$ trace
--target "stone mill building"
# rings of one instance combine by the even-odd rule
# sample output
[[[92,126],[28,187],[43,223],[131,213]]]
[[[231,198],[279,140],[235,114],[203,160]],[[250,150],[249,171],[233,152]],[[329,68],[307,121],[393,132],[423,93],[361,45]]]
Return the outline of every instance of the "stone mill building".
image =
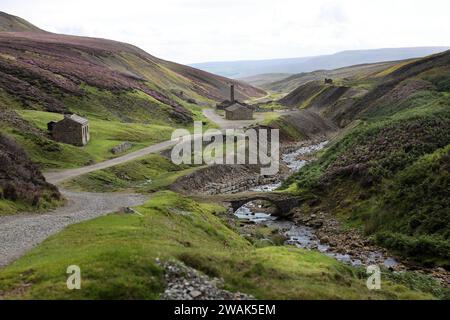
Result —
[[[253,120],[253,109],[249,106],[244,103],[242,103],[235,99],[235,85],[231,83],[230,90],[230,100],[224,100],[221,104],[217,105],[217,110],[225,110],[225,116],[227,120]]]
[[[54,140],[60,142],[77,146],[84,146],[88,143],[90,139],[89,126],[89,122],[87,119],[74,114],[64,114],[64,119],[58,122],[53,121],[48,123],[48,128]]]
[[[240,103],[236,103],[226,109],[225,111],[227,120],[252,120],[253,118],[253,109],[252,111],[249,107],[239,104]]]

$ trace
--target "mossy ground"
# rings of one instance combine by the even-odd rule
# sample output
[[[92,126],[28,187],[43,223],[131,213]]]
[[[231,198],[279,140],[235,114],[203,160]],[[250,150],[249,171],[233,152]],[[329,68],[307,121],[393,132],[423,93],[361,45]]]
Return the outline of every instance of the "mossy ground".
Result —
[[[155,264],[155,259],[177,259],[212,276],[224,277],[226,289],[249,293],[260,299],[432,299],[434,295],[418,290],[413,290],[392,280],[384,279],[382,291],[369,291],[365,285],[364,274],[321,254],[289,247],[273,247],[257,248],[226,225],[220,217],[224,209],[216,204],[200,203],[174,193],[166,191],[155,194],[144,206],[136,208],[144,216],[115,214],[72,226],[52,237],[17,261],[0,271],[0,297],[7,299],[156,299],[164,289],[163,271]],[[77,265],[81,268],[82,290],[69,291],[66,286],[67,275],[66,270],[69,265]]]

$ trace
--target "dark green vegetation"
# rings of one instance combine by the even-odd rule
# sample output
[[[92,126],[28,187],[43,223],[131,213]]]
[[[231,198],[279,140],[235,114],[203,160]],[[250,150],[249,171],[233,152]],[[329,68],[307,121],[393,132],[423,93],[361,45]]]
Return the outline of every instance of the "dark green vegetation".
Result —
[[[209,275],[224,277],[226,289],[249,293],[260,299],[428,299],[440,296],[432,294],[432,289],[421,284],[420,289],[413,290],[402,284],[403,278],[384,281],[382,291],[368,291],[365,285],[365,274],[319,253],[284,247],[273,247],[257,248],[228,227],[220,218],[224,208],[211,204],[199,203],[171,192],[161,192],[154,195],[150,201],[137,209],[144,216],[114,214],[70,227],[58,235],[54,236],[19,260],[0,272],[0,298],[43,299],[157,299],[165,288],[162,270],[157,265],[154,259],[159,258],[163,260],[176,259]],[[82,274],[82,290],[69,291],[66,286],[66,267],[75,264],[81,267]]]
[[[331,119],[345,123],[359,119],[334,141],[326,151],[321,153],[318,160],[304,168],[285,185],[298,192],[313,193],[317,198],[317,203],[304,206],[306,211],[325,210],[334,212],[350,227],[357,227],[375,238],[378,243],[411,260],[427,266],[436,266],[450,267],[450,128],[450,96],[448,85],[450,62],[450,52],[403,64],[385,73],[382,80],[374,80],[370,91],[347,106],[339,108],[335,104],[321,105],[324,110],[333,110]]]
[[[54,207],[61,202],[61,197],[56,187],[47,183],[36,165],[31,162],[22,148],[12,140],[0,134],[0,216],[15,213],[20,210],[29,210],[33,209],[44,210]]]

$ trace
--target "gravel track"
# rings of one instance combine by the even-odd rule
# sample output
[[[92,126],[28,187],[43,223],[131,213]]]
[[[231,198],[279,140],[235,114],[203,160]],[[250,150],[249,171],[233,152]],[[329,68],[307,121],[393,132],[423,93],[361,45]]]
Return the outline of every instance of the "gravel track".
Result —
[[[0,217],[0,267],[5,266],[15,260],[50,236],[60,231],[69,225],[92,219],[113,212],[117,211],[121,208],[135,206],[143,204],[149,197],[135,194],[113,193],[98,193],[76,192],[61,190],[62,193],[68,201],[67,205],[44,214],[21,214],[10,216]]]
[[[114,193],[99,193],[77,192],[65,190],[60,190],[62,194],[68,201],[66,205],[44,214],[19,214],[11,216],[0,217],[0,267],[4,267],[20,257],[28,251],[42,242],[50,236],[55,234],[70,225],[95,218],[118,210],[122,208],[142,205],[149,197],[136,194]],[[84,167],[74,169],[46,172],[45,177],[48,182],[56,185],[62,182],[88,173],[107,168],[133,160],[149,154],[160,152],[175,145],[177,141],[165,141],[125,155],[99,163]],[[212,121],[216,122],[222,129],[235,128],[241,128],[256,122],[260,117],[255,121],[228,121],[217,115],[213,109],[206,109],[203,114]]]

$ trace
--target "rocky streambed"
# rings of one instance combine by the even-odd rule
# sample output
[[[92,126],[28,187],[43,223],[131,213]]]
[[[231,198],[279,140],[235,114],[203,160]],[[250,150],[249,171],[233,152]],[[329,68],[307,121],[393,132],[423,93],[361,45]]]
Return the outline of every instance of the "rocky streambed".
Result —
[[[310,216],[303,216],[295,221],[278,219],[261,202],[250,202],[237,210],[233,215],[243,223],[243,233],[247,233],[248,229],[257,226],[266,226],[283,236],[285,245],[293,245],[305,249],[319,251],[338,260],[355,266],[380,265],[397,270],[401,270],[405,267],[394,258],[388,255],[386,250],[375,246],[356,232],[349,231],[341,229],[337,220],[333,217],[324,213]],[[293,148],[282,156],[283,163],[294,173],[307,164],[314,158],[314,154],[324,148],[328,141],[320,142]],[[270,192],[281,186],[282,181],[279,182],[255,187],[251,191]],[[270,242],[270,239],[265,239]]]

